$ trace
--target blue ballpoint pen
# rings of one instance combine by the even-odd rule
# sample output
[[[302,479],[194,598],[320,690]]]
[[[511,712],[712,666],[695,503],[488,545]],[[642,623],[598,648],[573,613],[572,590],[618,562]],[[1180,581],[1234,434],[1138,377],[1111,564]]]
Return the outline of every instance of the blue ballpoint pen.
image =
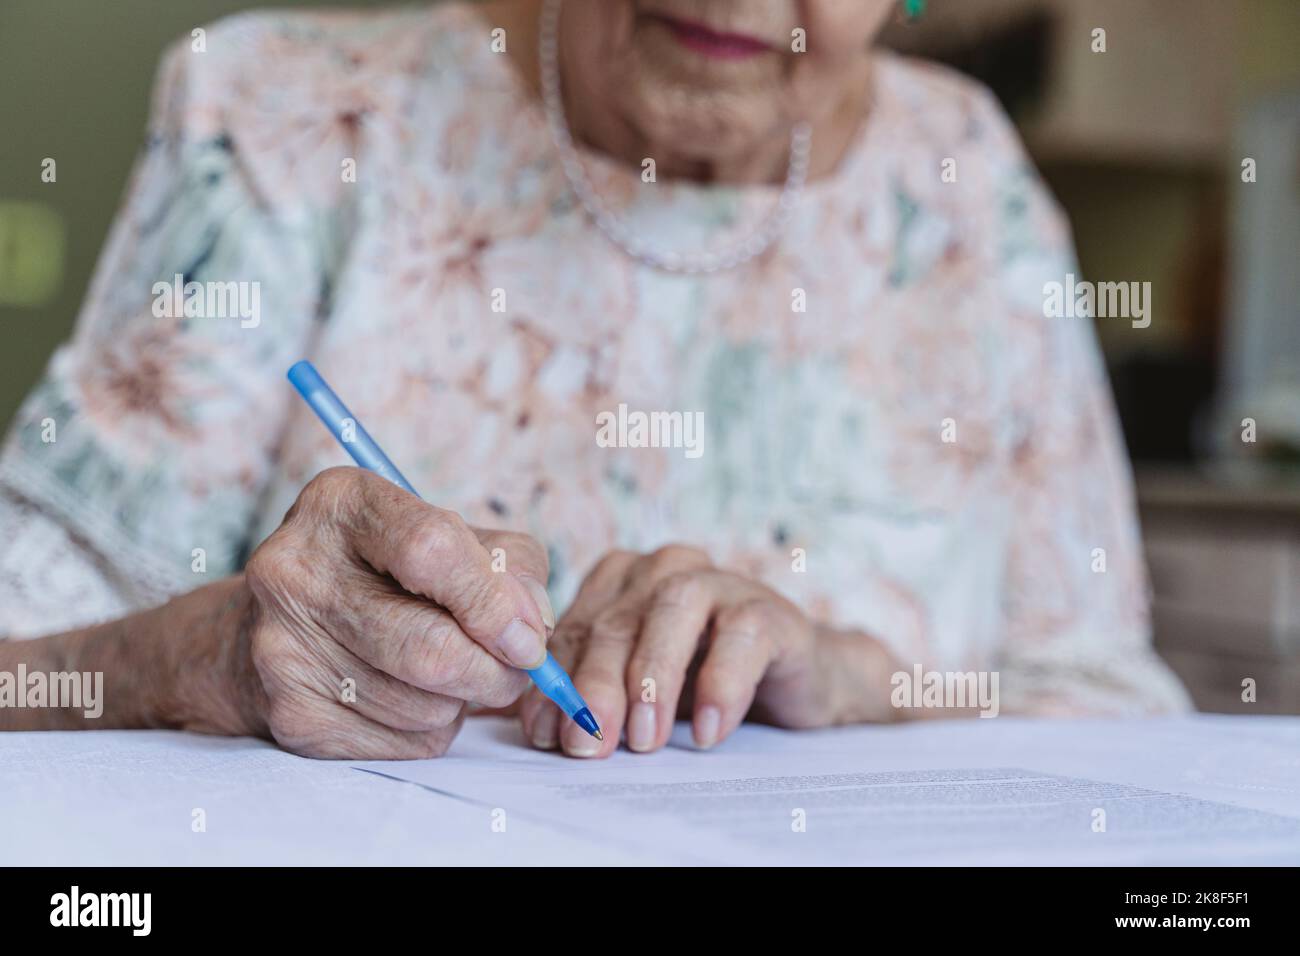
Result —
[[[309,361],[299,361],[288,370],[287,377],[308,404],[359,466],[379,474],[413,495],[419,495],[324,380]],[[526,671],[541,692],[557,704],[573,721],[598,740],[604,740],[599,727],[589,708],[574,686],[569,676],[549,652],[540,667]]]

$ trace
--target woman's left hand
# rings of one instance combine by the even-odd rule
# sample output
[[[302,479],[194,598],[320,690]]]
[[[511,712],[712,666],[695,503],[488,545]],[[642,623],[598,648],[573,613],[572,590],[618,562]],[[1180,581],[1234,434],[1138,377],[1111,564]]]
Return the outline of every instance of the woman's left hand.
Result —
[[[560,745],[572,756],[606,756],[616,748],[625,725],[630,750],[655,751],[668,741],[676,716],[692,719],[696,745],[707,748],[728,736],[748,715],[786,727],[817,727],[834,721],[828,642],[817,627],[796,606],[761,583],[714,567],[706,554],[692,547],[668,546],[648,555],[612,551],[589,574],[572,606],[558,622],[550,646],[595,714],[605,737],[603,744],[585,734],[534,688],[527,693],[520,712],[525,732],[534,745],[547,750]]]

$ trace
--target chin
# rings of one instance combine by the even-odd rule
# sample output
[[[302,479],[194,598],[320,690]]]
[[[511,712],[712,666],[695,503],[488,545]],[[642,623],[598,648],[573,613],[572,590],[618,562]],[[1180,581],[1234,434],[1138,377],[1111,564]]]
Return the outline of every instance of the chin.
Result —
[[[719,161],[742,158],[771,137],[772,131],[782,129],[787,125],[773,108],[770,100],[765,102],[750,93],[688,89],[679,86],[667,89],[657,87],[650,90],[631,107],[631,114],[650,142],[669,143],[682,155],[698,161]]]
[[[642,63],[630,83],[626,84],[625,115],[653,142],[672,144],[681,154],[702,161],[740,158],[765,141],[775,131],[789,126],[782,107],[786,97],[770,75],[746,84],[667,73],[654,64]]]

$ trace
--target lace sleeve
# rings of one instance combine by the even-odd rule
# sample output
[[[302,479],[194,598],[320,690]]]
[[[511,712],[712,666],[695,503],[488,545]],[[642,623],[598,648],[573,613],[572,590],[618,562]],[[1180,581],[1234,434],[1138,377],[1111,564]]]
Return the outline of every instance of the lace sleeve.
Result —
[[[262,195],[251,177],[266,118],[253,110],[235,115],[222,100],[256,47],[244,41],[237,22],[211,53],[195,53],[186,41],[173,46],[160,68],[146,141],[81,308],[72,338],[60,347],[15,417],[0,455],[0,490],[27,506],[6,505],[6,533],[0,536],[0,606],[21,594],[19,629],[36,622],[45,608],[61,613],[59,596],[68,597],[68,612],[82,619],[102,613],[111,594],[127,593],[149,605],[239,570],[246,554],[260,496],[272,473],[291,394],[283,385],[283,371],[306,354],[314,319],[325,301],[330,202]],[[115,580],[131,590],[119,593],[106,582]]]
[[[24,639],[63,631],[121,617],[151,603],[114,575],[107,563],[100,560],[82,543],[77,541],[61,524],[34,505],[0,489],[0,541],[5,542],[0,555],[0,638]]]

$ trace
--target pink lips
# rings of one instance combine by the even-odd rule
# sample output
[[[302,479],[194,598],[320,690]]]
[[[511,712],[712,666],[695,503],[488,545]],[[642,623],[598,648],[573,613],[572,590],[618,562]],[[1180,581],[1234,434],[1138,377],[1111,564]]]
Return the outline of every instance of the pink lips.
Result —
[[[744,35],[716,31],[700,23],[659,15],[657,20],[665,25],[682,45],[695,52],[715,59],[726,60],[747,59],[772,50],[770,45],[760,40]]]

